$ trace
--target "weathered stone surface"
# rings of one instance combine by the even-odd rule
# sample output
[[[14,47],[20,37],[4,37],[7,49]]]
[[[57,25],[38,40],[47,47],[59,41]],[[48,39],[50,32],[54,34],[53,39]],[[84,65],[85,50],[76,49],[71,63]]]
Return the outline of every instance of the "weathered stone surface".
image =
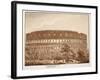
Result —
[[[60,31],[52,30],[48,30],[44,31],[39,31],[33,32],[26,34],[25,51],[25,65],[32,65],[53,64],[70,64],[81,63],[85,63],[89,62],[89,54],[87,48],[87,38],[86,34],[76,32],[72,31],[62,31],[58,30]]]

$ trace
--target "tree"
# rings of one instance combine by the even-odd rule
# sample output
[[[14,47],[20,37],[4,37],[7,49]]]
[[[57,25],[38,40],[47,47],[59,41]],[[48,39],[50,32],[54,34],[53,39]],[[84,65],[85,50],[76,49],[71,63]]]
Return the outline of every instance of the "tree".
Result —
[[[67,61],[65,62],[68,62],[73,59],[75,59],[75,55],[76,55],[73,50],[72,50],[68,44],[62,44],[65,46],[61,49],[61,53],[63,54],[63,58]]]
[[[88,62],[88,57],[84,54],[87,54],[85,52],[79,49],[78,53],[77,51],[78,55],[77,60],[81,62],[81,63],[85,63]]]

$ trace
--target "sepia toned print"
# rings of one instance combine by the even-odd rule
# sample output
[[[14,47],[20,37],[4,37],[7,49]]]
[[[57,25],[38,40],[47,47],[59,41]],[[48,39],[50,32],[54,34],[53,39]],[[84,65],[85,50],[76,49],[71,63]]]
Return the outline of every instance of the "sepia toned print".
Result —
[[[70,13],[50,12],[27,12],[26,10],[25,15],[25,39],[26,37],[25,44],[25,66],[40,65],[46,65],[63,64],[74,64],[89,63],[89,41],[88,43],[89,37],[88,31],[89,23],[88,14],[74,13]]]

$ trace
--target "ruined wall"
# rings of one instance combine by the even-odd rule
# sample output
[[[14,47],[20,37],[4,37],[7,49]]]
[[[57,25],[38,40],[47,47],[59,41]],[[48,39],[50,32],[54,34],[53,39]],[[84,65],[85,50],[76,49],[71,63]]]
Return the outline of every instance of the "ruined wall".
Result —
[[[63,59],[67,60],[68,55],[67,57],[67,55],[65,57],[65,53],[66,54],[69,54],[69,58],[71,59],[76,58],[79,56],[78,53],[80,51],[82,51],[84,54],[84,56],[86,52],[87,54],[87,36],[84,34],[71,31],[36,31],[38,32],[33,32],[29,34],[27,34],[26,39],[25,49],[25,53],[26,59],[25,58],[26,63],[29,63],[30,61],[39,60],[48,60]],[[62,50],[65,49],[65,51]],[[68,51],[68,52],[66,51],[67,49]]]

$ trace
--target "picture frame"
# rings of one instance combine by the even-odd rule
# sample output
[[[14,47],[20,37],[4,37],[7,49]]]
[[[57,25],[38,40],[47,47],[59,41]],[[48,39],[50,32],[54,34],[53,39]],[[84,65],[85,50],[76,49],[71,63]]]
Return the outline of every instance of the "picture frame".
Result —
[[[93,74],[97,74],[98,70],[98,55],[97,51],[98,47],[97,48],[98,43],[97,39],[98,29],[98,8],[97,6],[81,5],[53,3],[32,2],[16,1],[12,1],[11,4],[11,78],[15,79],[26,78],[48,77],[63,76],[78,75]]]

